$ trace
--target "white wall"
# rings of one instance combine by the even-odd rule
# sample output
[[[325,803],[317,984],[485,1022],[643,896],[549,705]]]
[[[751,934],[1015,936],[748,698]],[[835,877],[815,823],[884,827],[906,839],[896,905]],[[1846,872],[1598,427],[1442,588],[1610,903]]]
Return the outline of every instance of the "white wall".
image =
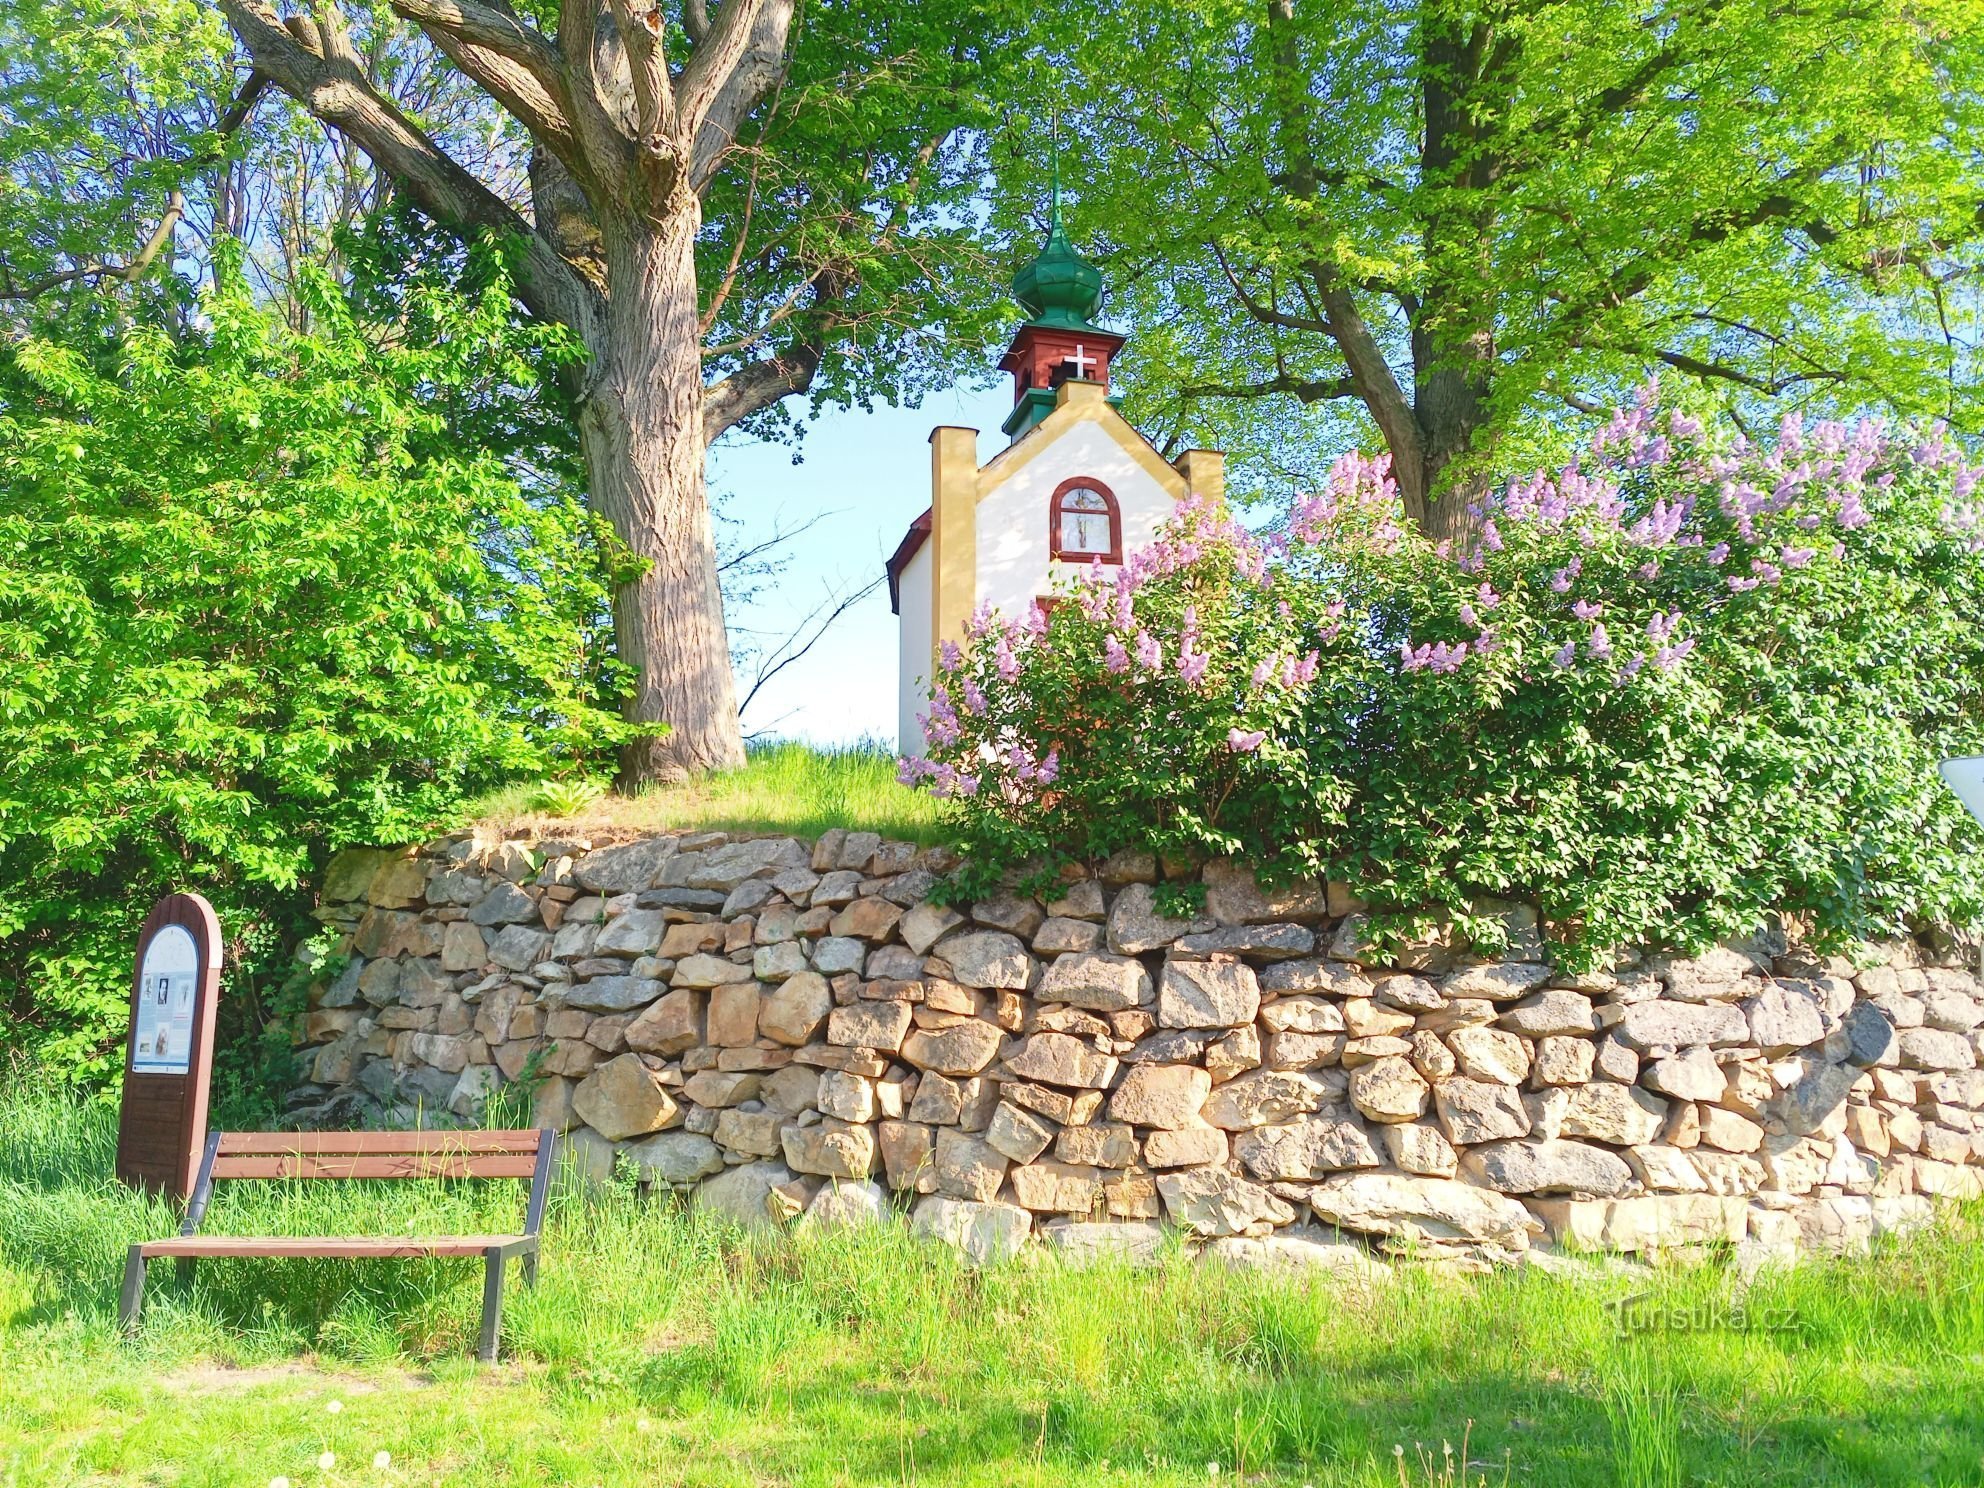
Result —
[[[1096,565],[1049,562],[1049,503],[1054,489],[1070,477],[1087,476],[1108,487],[1117,500],[1121,516],[1124,553],[1148,544],[1176,505],[1165,487],[1094,421],[1077,422],[979,501],[977,515],[978,602],[988,602],[1012,619],[1020,617],[1035,597],[1051,592],[1061,576],[1092,570]]]
[[[904,755],[921,756],[925,746],[924,734],[916,716],[927,709],[928,693],[922,681],[932,672],[932,572],[934,540],[927,539],[904,568],[899,579],[899,664],[898,709],[899,747]]]

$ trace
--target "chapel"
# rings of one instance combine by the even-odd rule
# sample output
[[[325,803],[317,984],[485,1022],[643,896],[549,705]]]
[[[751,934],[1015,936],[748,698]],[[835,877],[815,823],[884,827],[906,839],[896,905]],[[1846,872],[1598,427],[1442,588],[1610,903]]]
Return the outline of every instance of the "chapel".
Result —
[[[997,366],[1013,376],[1014,405],[1001,427],[1008,441],[981,466],[978,429],[939,426],[932,433],[930,507],[913,522],[886,566],[892,607],[899,619],[899,744],[904,755],[921,756],[925,742],[918,716],[925,711],[939,646],[962,639],[966,620],[982,605],[1016,620],[1036,601],[1049,608],[1062,581],[1087,570],[1113,571],[1130,551],[1151,541],[1162,522],[1189,493],[1219,501],[1223,496],[1223,455],[1194,449],[1169,462],[1118,410],[1109,371],[1127,339],[1094,323],[1102,300],[1102,274],[1076,250],[1065,230],[1056,191],[1045,244],[1013,279],[1013,294],[1026,316]]]

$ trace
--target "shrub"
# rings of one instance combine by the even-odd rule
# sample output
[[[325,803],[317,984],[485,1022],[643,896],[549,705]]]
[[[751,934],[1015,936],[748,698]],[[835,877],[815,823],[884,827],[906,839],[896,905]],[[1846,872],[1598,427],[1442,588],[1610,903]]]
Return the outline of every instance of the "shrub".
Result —
[[[133,328],[112,345],[27,339],[0,350],[0,961],[0,1044],[61,1075],[89,1076],[116,1062],[136,926],[157,893],[198,888],[217,902],[237,962],[271,964],[294,929],[292,890],[340,844],[411,840],[465,796],[507,778],[549,775],[622,737],[603,631],[606,592],[593,522],[555,491],[528,498],[495,457],[451,439],[442,415],[473,386],[510,378],[511,328],[504,292],[427,307],[445,331],[426,344],[371,345],[327,286],[312,286],[311,331],[291,331],[225,278],[196,335]],[[261,993],[251,978],[230,989],[237,1006]]]
[[[1249,534],[1222,511],[1193,502],[1115,577],[1076,584],[1051,616],[975,617],[964,648],[944,648],[928,721],[930,757],[901,767],[944,797],[972,861],[957,891],[980,892],[1001,873],[1046,880],[1064,863],[1137,847],[1176,859],[1238,854],[1276,875],[1329,872],[1346,879],[1393,933],[1427,910],[1455,914],[1492,946],[1493,924],[1465,919],[1478,895],[1535,900],[1567,965],[1639,940],[1691,945],[1753,929],[1767,909],[1798,910],[1828,942],[1984,916],[1984,841],[1935,777],[1935,759],[1984,744],[1984,529],[1974,493],[1979,474],[1943,435],[1787,419],[1775,443],[1717,442],[1684,413],[1660,410],[1649,390],[1564,471],[1517,480],[1478,510],[1479,540],[1457,555],[1406,528],[1384,461],[1345,458],[1322,493],[1296,501],[1270,536]]]

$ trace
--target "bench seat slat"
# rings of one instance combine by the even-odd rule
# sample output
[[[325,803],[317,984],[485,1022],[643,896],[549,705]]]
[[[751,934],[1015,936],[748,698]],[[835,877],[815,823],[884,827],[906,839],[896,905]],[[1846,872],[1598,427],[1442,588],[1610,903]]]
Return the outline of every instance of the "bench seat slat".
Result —
[[[146,1242],[141,1248],[145,1257],[185,1257],[208,1258],[245,1257],[384,1258],[405,1257],[448,1257],[481,1255],[492,1247],[510,1245],[525,1237],[510,1235],[420,1237],[243,1237],[195,1235]]]
[[[220,1134],[218,1152],[221,1157],[255,1154],[302,1154],[321,1155],[435,1153],[482,1155],[513,1153],[535,1155],[543,1137],[538,1130],[430,1130],[424,1131],[304,1132],[227,1132]]]
[[[536,1154],[523,1152],[474,1155],[433,1152],[387,1153],[302,1153],[293,1151],[257,1153],[215,1157],[211,1175],[216,1179],[403,1179],[426,1178],[531,1178],[536,1167]]]

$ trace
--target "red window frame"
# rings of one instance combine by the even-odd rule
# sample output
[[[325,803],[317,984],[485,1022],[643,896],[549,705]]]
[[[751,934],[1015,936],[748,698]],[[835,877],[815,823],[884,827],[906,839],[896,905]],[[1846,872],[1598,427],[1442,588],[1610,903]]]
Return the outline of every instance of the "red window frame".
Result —
[[[1055,488],[1049,503],[1049,531],[1050,558],[1054,561],[1121,565],[1122,561],[1122,526],[1119,503],[1109,487],[1094,478],[1079,476],[1064,481]],[[1061,545],[1062,500],[1070,492],[1078,488],[1093,490],[1103,498],[1109,523],[1110,547],[1105,553],[1080,552],[1064,554]]]

